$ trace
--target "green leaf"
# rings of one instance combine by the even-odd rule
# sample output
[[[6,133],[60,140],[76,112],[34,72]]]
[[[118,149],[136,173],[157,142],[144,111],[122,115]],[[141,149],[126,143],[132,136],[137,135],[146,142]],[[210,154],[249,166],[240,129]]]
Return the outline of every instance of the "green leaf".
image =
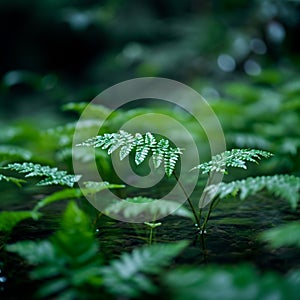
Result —
[[[123,186],[125,185],[111,184],[108,182],[99,182],[87,181],[89,182],[84,182],[85,188],[80,188],[82,189],[76,188],[70,188],[59,191],[52,194],[40,200],[34,208],[33,211],[36,211],[47,205],[51,204],[51,203],[63,200],[80,198],[87,194],[94,194],[106,189],[121,188],[125,187]]]
[[[100,268],[103,276],[103,283],[110,293],[124,297],[137,297],[143,292],[153,293],[158,290],[150,278],[146,274],[160,274],[164,268],[170,265],[172,261],[187,245],[187,241],[182,241],[175,244],[157,244],[134,249],[131,254],[123,253],[119,259],[111,261],[109,266]]]
[[[85,188],[80,189],[85,193],[83,194],[94,194],[101,191],[106,189],[123,188],[126,186],[124,185],[116,184],[112,184],[108,182],[104,181],[105,182],[86,181],[88,182],[84,182]]]
[[[255,269],[251,266],[245,265],[239,265],[237,266],[227,267],[213,266],[201,268],[189,267],[184,267],[178,268],[167,273],[164,277],[164,282],[165,290],[169,291],[168,299],[181,300],[220,300],[252,300],[257,299],[261,300],[274,299],[283,300],[288,299],[295,300],[299,299],[299,283],[290,281],[274,273],[267,273],[262,275]]]
[[[7,250],[18,254],[34,267],[30,274],[31,278],[39,280],[39,289],[38,296],[41,298],[47,297],[58,299],[63,299],[67,295],[75,295],[80,299],[89,299],[90,294],[96,291],[101,283],[101,278],[99,272],[99,267],[101,263],[98,244],[93,232],[89,218],[74,202],[70,202],[63,216],[60,230],[55,233],[49,240],[41,241],[24,241],[6,246]]]
[[[26,160],[30,160],[32,156],[32,153],[29,151],[23,148],[15,146],[9,145],[0,145],[0,162],[3,161],[11,161]]]
[[[80,189],[69,188],[61,191],[56,192],[44,198],[37,203],[33,210],[34,211],[36,211],[54,202],[55,202],[68,199],[74,199],[82,197],[82,193]]]
[[[26,219],[33,218],[33,219],[37,219],[39,215],[39,214],[31,212],[32,211],[2,211],[4,212],[0,212],[0,231],[7,233],[11,232],[14,227],[20,222]]]
[[[254,149],[233,149],[229,151],[226,151],[222,153],[212,157],[211,161],[203,163],[193,168],[192,170],[196,169],[200,169],[203,174],[214,172],[226,173],[228,167],[242,168],[247,169],[246,162],[253,162],[257,163],[262,157],[267,158],[272,157],[270,156],[274,155],[266,151]]]
[[[242,180],[233,181],[228,183],[223,182],[218,185],[211,185],[206,188],[207,192],[215,197],[224,198],[230,195],[235,196],[238,194],[242,200],[261,191],[265,189],[270,193],[275,195],[275,196],[283,198],[289,201],[292,209],[296,209],[299,199],[300,181],[300,177],[296,177],[292,175],[276,175],[272,176],[266,176],[250,177],[246,179]]]
[[[265,231],[261,234],[261,239],[266,242],[269,243],[272,248],[295,246],[300,248],[300,222],[291,222],[293,223],[286,224],[279,227],[275,228]]]
[[[107,109],[107,107],[97,104],[94,104],[86,102],[73,102],[65,104],[61,108],[65,111],[74,111],[80,114],[85,110],[86,115],[90,118],[95,118],[99,120],[100,119],[102,120],[107,118],[110,114],[112,110]]]
[[[21,256],[26,259],[29,264],[35,265],[47,262],[51,262],[55,260],[55,250],[53,246],[49,241],[45,240],[45,241],[38,242],[32,241],[24,241],[18,242],[14,244],[8,245],[6,246],[6,250],[12,252],[19,254]]]
[[[5,169],[14,170],[20,173],[29,173],[24,177],[47,177],[41,181],[36,185],[50,185],[55,184],[62,185],[66,185],[71,187],[80,179],[81,175],[71,175],[64,171],[60,171],[56,168],[52,168],[48,166],[41,166],[40,164],[36,164],[30,162],[20,163],[8,164],[8,166],[2,168]]]
[[[158,219],[162,216],[165,216],[170,214],[178,216],[185,217],[193,219],[192,213],[185,207],[180,203],[173,201],[158,199],[149,198],[138,196],[140,197],[127,198],[110,205],[103,212],[109,216],[113,214],[122,214],[126,218],[133,218],[141,216],[145,217],[152,221]]]

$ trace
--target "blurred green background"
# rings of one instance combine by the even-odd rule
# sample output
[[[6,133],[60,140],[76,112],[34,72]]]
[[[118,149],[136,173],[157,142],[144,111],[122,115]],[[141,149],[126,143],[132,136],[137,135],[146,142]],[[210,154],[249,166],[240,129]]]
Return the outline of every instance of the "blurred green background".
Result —
[[[130,0],[108,0],[104,1],[88,0],[0,0],[0,34],[1,38],[0,57],[1,135],[0,142],[8,144],[17,142],[12,138],[17,134],[10,128],[23,121],[21,128],[36,127],[42,129],[64,124],[68,121],[76,121],[74,114],[61,111],[62,105],[71,102],[89,102],[99,93],[112,85],[135,77],[156,76],[171,78],[187,84],[202,94],[209,102],[221,121],[229,147],[256,147],[275,152],[279,157],[277,170],[299,172],[299,168],[295,162],[299,159],[300,135],[300,84],[299,69],[300,1],[260,0],[247,1],[243,0],[186,0]],[[26,140],[26,134],[21,137]]]
[[[1,97],[4,116],[13,116],[23,110],[32,112],[32,107],[39,111],[70,101],[89,101],[102,90],[111,85],[127,79],[142,76],[159,76],[171,78],[191,84],[206,95],[219,96],[219,83],[244,76],[249,80],[255,80],[263,75],[268,76],[276,83],[290,72],[298,70],[300,46],[298,42],[300,33],[299,12],[299,1],[261,0],[254,1],[234,0],[219,1],[215,0],[162,0],[109,0],[105,1],[87,0],[0,0],[0,32],[2,39],[0,51]],[[264,74],[268,71],[274,73]]]

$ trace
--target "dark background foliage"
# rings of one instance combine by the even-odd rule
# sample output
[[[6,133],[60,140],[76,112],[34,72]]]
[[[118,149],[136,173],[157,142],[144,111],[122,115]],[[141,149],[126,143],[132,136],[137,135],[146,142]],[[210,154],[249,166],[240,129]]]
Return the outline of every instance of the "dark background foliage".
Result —
[[[208,1],[192,0],[185,1],[175,0],[158,1],[154,0],[133,1],[115,0],[97,1],[41,0],[2,0],[0,4],[0,33],[1,39],[0,58],[1,96],[4,115],[14,117],[20,113],[31,111],[33,106],[41,111],[69,101],[89,101],[106,87],[124,80],[141,76],[161,76],[176,79],[192,85],[196,81],[209,82],[213,89],[206,89],[206,94],[214,93],[220,81],[233,80],[237,77],[244,76],[250,81],[255,79],[259,73],[267,69],[276,69],[280,76],[281,69],[290,69],[297,70],[299,46],[298,39],[300,29],[298,1],[274,1],[270,0],[258,1],[212,0]]]

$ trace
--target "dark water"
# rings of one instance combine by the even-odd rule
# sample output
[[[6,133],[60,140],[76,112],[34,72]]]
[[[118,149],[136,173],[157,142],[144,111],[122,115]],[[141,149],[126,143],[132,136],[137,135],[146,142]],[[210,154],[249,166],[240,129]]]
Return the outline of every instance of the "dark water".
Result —
[[[162,225],[156,229],[155,242],[172,242],[184,239],[190,241],[190,245],[175,262],[178,264],[191,264],[195,265],[212,264],[233,264],[245,262],[253,264],[263,271],[272,270],[285,273],[295,266],[300,266],[300,253],[299,249],[291,247],[283,247],[279,249],[271,249],[259,239],[259,234],[265,230],[295,220],[299,220],[300,210],[292,211],[289,205],[286,201],[265,196],[251,197],[243,202],[238,199],[223,200],[212,214],[207,229],[207,233],[202,238],[196,231],[190,219],[169,216],[162,220]],[[99,229],[98,236],[108,255],[115,257],[125,250],[130,250],[139,245],[145,244],[149,233],[143,225],[139,225],[142,230],[137,233],[133,225],[112,221],[108,227],[103,221],[103,225],[99,224]]]
[[[295,266],[300,266],[300,251],[295,248],[282,248],[275,250],[269,248],[259,240],[258,235],[265,230],[293,220],[299,220],[300,210],[292,211],[289,205],[286,201],[265,196],[260,196],[241,201],[237,199],[223,200],[212,214],[207,229],[207,233],[202,238],[196,231],[190,219],[169,216],[162,220],[162,225],[156,229],[155,242],[172,242],[184,239],[190,241],[190,245],[176,260],[175,265],[191,264],[199,267],[209,264],[234,264],[246,262],[254,265],[263,271],[270,270],[286,273]],[[118,257],[121,253],[146,244],[149,233],[145,225],[135,225],[116,221],[104,216],[97,221],[96,234],[100,243],[100,247],[106,261]],[[58,218],[63,212],[67,202],[63,201],[50,206],[45,210],[45,214],[40,221],[25,220],[16,227],[9,239],[8,243],[26,239],[41,239],[46,238],[52,233],[59,228]],[[0,290],[13,294],[16,287],[24,289],[24,293],[29,295],[34,287],[27,276],[27,271],[31,268],[15,256],[7,253],[1,248],[0,255]],[[43,198],[42,194],[35,193],[35,197],[29,196],[32,191],[28,191],[23,194],[18,194],[23,198],[21,202],[16,200],[2,203],[2,209],[31,209],[39,198]],[[85,199],[78,203],[86,210],[96,213]]]

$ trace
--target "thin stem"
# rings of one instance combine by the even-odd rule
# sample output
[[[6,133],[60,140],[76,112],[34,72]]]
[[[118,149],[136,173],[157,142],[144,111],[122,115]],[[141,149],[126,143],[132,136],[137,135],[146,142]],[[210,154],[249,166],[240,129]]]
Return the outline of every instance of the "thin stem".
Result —
[[[201,208],[200,207],[199,214],[199,220],[201,223],[203,209]]]
[[[204,233],[204,232],[206,228],[207,223],[209,219],[210,215],[212,211],[215,206],[214,205],[216,201],[219,198],[215,198],[211,203],[209,207],[209,210],[207,214],[206,215],[205,219],[201,228],[202,233]]]
[[[183,186],[179,180],[178,176],[177,175],[174,170],[174,173],[173,171],[174,176],[183,192],[184,193],[187,200],[189,204],[195,219],[196,223],[197,223],[197,227],[200,228],[200,221],[198,216],[190,199]]]
[[[153,229],[154,228],[150,227],[150,231],[149,238],[148,242],[150,246],[152,244],[153,236]]]

